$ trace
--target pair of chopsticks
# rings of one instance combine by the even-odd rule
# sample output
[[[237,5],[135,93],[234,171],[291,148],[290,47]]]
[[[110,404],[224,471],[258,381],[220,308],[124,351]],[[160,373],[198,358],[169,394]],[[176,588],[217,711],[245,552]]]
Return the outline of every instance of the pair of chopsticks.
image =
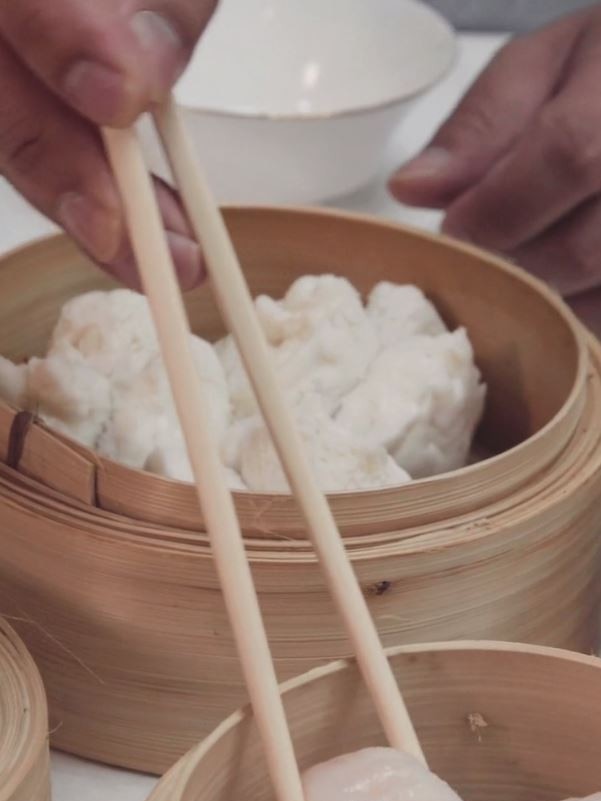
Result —
[[[301,781],[268,642],[232,496],[226,484],[218,447],[211,429],[203,387],[195,368],[190,348],[190,330],[152,185],[134,129],[102,131],[107,150],[123,202],[131,241],[156,326],[158,338],[187,447],[223,593],[274,788],[279,801],[304,801]],[[347,630],[359,665],[390,745],[426,761],[328,504],[315,479],[290,412],[277,383],[266,341],[256,316],[253,301],[220,212],[211,195],[173,98],[154,110],[154,121],[195,236],[201,245],[218,304],[237,345],[320,562],[326,582]]]

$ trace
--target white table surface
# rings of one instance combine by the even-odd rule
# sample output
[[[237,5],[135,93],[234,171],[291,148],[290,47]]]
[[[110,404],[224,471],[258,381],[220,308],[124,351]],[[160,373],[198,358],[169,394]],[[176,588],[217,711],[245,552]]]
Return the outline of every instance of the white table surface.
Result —
[[[419,103],[400,128],[390,155],[390,167],[416,152],[427,140],[483,66],[502,42],[504,37],[496,35],[467,35],[460,38],[460,57],[452,74]],[[145,801],[155,783],[155,779],[88,763],[56,752],[53,756],[53,801]],[[53,226],[33,210],[0,177],[0,253],[52,232]],[[381,217],[435,230],[440,220],[437,213],[405,209],[394,203],[386,191],[383,175],[382,180],[351,197],[335,204],[350,210],[372,213]]]

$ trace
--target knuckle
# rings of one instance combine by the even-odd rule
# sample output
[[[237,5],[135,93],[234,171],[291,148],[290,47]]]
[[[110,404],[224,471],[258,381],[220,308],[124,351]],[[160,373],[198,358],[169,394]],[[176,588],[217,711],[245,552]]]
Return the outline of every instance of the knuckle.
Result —
[[[4,125],[0,133],[0,156],[3,166],[3,171],[14,174],[29,174],[35,172],[40,166],[47,150],[47,132],[42,124],[34,122],[28,117],[19,117]]]
[[[483,137],[489,138],[498,125],[498,113],[492,106],[482,99],[478,100],[473,99],[468,96],[458,107],[449,122],[443,126],[440,132],[440,138],[446,141],[451,148],[459,144],[459,138],[462,144],[467,140],[481,143]]]
[[[549,107],[540,114],[538,138],[541,144],[543,157],[549,168],[560,176],[568,179],[587,191],[596,191],[601,184],[601,132],[595,125],[588,121],[586,114],[569,113]]]
[[[48,19],[45,5],[23,2],[11,4],[10,13],[3,14],[3,21],[9,29],[9,34],[22,46],[34,45],[48,36]]]
[[[178,3],[162,1],[155,4],[156,10],[172,22],[178,33],[184,45],[188,50],[194,47],[200,35],[206,27],[218,7],[220,0],[184,0]]]
[[[574,283],[578,285],[583,284],[588,285],[592,283],[596,284],[601,283],[601,265],[599,262],[599,249],[585,238],[571,237],[566,240],[565,247],[566,263],[572,276]]]

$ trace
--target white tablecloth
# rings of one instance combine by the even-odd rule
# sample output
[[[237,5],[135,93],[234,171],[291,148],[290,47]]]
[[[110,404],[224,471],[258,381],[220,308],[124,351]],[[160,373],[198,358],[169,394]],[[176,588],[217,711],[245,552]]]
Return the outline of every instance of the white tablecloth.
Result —
[[[416,151],[425,143],[440,121],[447,115],[463,92],[504,39],[496,35],[470,35],[461,37],[461,54],[454,72],[417,105],[414,111],[399,130],[391,155],[390,166]],[[145,801],[155,781],[150,778],[91,764],[60,754],[53,754],[53,801]],[[33,210],[0,178],[0,254],[21,244],[52,232],[53,226]],[[367,212],[383,217],[431,229],[436,228],[439,221],[439,214],[400,208],[387,194],[383,177],[381,181],[338,204],[350,210]]]

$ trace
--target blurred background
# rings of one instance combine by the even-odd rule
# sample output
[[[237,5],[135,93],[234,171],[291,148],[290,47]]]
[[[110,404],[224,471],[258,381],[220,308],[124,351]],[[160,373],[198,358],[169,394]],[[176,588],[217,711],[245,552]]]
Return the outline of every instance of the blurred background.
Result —
[[[522,32],[536,28],[562,15],[596,4],[594,0],[426,0],[427,3],[444,14],[459,28],[466,30]]]

